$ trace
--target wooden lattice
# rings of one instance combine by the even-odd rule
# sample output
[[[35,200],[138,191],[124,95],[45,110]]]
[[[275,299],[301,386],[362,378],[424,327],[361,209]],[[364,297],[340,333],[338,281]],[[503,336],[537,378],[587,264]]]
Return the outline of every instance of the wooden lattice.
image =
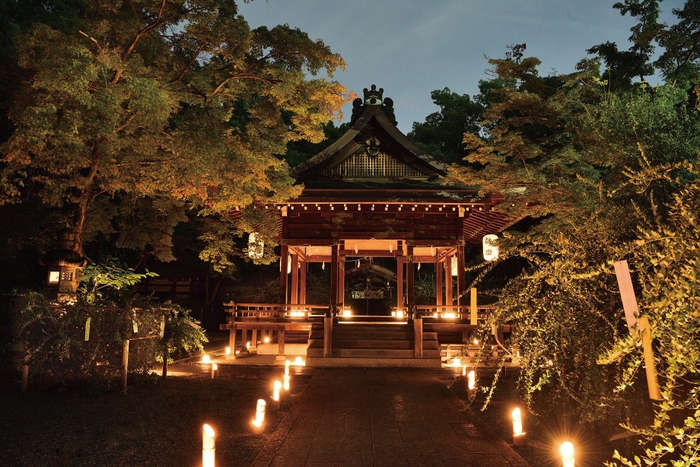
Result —
[[[405,163],[384,153],[380,153],[373,157],[364,151],[353,155],[336,166],[330,168],[325,171],[324,176],[336,178],[400,178],[425,177],[425,174]]]

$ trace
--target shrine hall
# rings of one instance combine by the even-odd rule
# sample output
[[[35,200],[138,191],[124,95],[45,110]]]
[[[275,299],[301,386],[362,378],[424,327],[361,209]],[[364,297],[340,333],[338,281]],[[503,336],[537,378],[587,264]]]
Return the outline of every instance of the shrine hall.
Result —
[[[445,358],[445,348],[465,346],[489,310],[478,306],[475,290],[465,290],[465,246],[482,246],[485,235],[497,234],[512,222],[496,208],[505,199],[500,193],[479,194],[478,188],[445,185],[446,166],[424,152],[397,129],[392,100],[383,96],[383,88],[364,89],[364,98],[355,98],[349,130],[331,145],[293,170],[292,175],[304,188],[298,198],[276,205],[280,248],[280,303],[227,303],[228,323],[221,328],[230,330],[231,359],[250,351],[250,347],[285,358],[294,355],[305,357],[307,365],[439,366]],[[307,303],[307,271],[314,262],[330,273],[328,303]],[[420,268],[433,268],[435,304],[416,304],[416,274]]]

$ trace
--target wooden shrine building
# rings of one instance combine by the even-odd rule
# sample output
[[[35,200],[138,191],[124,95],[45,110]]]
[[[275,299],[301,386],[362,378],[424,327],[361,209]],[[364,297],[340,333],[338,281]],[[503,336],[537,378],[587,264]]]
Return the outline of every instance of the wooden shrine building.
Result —
[[[330,146],[294,169],[293,176],[305,186],[299,197],[277,206],[280,243],[280,299],[278,304],[230,304],[231,320],[225,328],[230,329],[234,349],[237,330],[253,331],[255,346],[258,334],[277,336],[278,354],[285,354],[285,332],[309,332],[307,362],[339,362],[345,357],[374,358],[378,361],[390,360],[392,354],[386,343],[379,345],[380,351],[373,353],[342,335],[340,324],[353,322],[355,341],[381,331],[379,340],[385,340],[389,322],[405,331],[409,342],[399,358],[418,359],[435,358],[436,344],[426,347],[425,338],[451,326],[466,336],[468,330],[476,328],[479,314],[465,291],[464,267],[465,245],[481,245],[483,236],[501,231],[507,224],[507,218],[493,208],[505,199],[498,193],[480,197],[476,188],[447,186],[443,183],[446,167],[425,153],[397,129],[391,99],[383,98],[383,90],[373,86],[354,102],[350,129]],[[313,262],[330,269],[329,303],[307,304],[307,270]],[[417,305],[415,294],[416,271],[422,266],[434,268],[435,303]],[[391,297],[391,307],[369,307],[370,300]]]

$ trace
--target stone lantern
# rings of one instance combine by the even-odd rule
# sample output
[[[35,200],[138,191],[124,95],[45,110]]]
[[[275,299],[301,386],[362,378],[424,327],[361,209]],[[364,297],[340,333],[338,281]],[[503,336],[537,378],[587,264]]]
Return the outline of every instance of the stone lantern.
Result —
[[[70,229],[65,228],[58,231],[58,243],[56,248],[46,253],[41,259],[41,264],[47,265],[47,285],[49,290],[56,295],[59,302],[70,302],[75,300],[77,288],[80,282],[82,269],[87,263],[87,259],[72,249],[74,239],[74,235]]]

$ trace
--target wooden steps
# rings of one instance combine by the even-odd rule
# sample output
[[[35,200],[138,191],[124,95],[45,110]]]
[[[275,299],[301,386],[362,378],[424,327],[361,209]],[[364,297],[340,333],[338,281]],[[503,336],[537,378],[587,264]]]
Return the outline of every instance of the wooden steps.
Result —
[[[423,358],[414,359],[414,332],[411,324],[359,323],[345,324],[347,323],[334,324],[332,340],[332,352],[330,357],[323,358],[323,325],[319,323],[312,328],[307,353],[307,365],[314,366],[395,366],[440,367],[440,348],[437,339],[437,333],[426,331],[423,335]]]

